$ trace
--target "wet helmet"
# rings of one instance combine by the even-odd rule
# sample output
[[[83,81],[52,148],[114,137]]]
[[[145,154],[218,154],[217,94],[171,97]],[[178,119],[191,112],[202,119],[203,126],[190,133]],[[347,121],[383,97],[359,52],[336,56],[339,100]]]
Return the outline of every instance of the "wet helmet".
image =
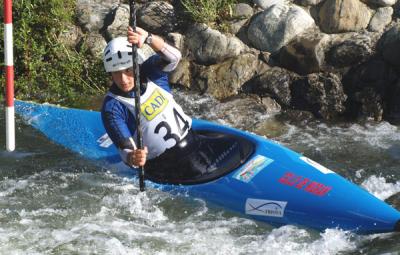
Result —
[[[117,37],[109,42],[105,48],[103,55],[103,59],[104,65],[106,72],[111,72],[123,70],[132,67],[132,45],[128,42],[126,37]],[[144,55],[142,51],[138,48],[138,63],[141,64],[144,62]]]

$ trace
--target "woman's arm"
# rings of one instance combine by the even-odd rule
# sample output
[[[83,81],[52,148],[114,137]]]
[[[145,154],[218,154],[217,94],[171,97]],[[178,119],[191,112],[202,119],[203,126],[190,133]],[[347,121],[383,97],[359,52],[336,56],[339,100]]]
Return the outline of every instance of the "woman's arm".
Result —
[[[174,70],[178,64],[182,56],[180,51],[174,47],[165,42],[162,38],[156,35],[149,34],[149,33],[140,27],[136,27],[136,34],[130,26],[128,29],[128,40],[130,43],[137,44],[140,49],[147,39],[151,36],[151,40],[147,40],[150,47],[161,56],[162,60],[162,71],[166,72],[170,72]]]

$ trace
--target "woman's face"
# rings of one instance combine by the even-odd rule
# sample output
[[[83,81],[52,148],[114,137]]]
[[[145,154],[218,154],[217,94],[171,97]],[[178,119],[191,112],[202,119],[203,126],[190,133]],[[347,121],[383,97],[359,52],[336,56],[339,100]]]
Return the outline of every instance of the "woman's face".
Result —
[[[134,88],[135,84],[134,81],[133,68],[128,68],[123,70],[112,72],[111,71],[112,78],[113,80],[121,91],[125,92],[129,92],[130,91]]]

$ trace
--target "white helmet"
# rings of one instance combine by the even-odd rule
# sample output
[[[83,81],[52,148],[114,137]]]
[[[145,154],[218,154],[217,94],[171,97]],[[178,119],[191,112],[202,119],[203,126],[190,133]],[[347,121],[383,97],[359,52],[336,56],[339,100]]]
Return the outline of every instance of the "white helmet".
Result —
[[[104,50],[103,59],[104,65],[106,72],[111,72],[123,70],[129,68],[133,66],[132,61],[132,45],[127,41],[127,37],[117,37],[108,43]],[[141,64],[145,61],[145,57],[142,51],[139,49],[137,50],[138,56],[138,63]]]

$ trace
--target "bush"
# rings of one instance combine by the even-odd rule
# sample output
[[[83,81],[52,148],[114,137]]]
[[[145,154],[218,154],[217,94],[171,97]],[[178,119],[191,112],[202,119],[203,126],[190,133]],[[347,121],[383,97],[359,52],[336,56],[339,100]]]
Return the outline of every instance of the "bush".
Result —
[[[232,12],[233,6],[238,0],[181,0],[181,2],[184,7],[186,11],[195,22],[204,23],[211,27],[218,28],[224,28],[226,21],[232,17]]]
[[[46,102],[58,103],[76,107],[81,98],[104,92],[108,78],[103,69],[101,60],[89,57],[88,49],[84,45],[78,50],[65,47],[58,39],[59,34],[70,24],[74,22],[74,15],[76,0],[22,0],[20,1],[13,1],[14,51],[15,85],[15,93],[17,98]],[[4,75],[0,78],[4,85]],[[4,54],[2,47],[0,54]]]

